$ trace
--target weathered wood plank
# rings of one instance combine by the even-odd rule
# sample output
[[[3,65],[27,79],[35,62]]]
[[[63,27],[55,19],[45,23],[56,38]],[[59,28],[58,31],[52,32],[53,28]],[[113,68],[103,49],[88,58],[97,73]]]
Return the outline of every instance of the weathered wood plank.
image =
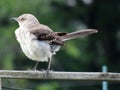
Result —
[[[0,70],[0,78],[7,78],[22,79],[45,79],[60,80],[85,80],[100,81],[120,81],[120,73],[110,73],[94,72],[62,72],[50,71],[48,77],[45,77],[46,73],[46,71],[22,71],[6,70]]]

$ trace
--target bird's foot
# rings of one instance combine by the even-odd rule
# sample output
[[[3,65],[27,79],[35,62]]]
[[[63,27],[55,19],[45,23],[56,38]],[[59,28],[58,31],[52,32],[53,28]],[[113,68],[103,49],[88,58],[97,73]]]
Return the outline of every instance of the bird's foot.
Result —
[[[44,77],[45,79],[49,77],[49,72],[50,72],[54,71],[52,70],[47,69],[46,71],[45,69],[45,76]]]
[[[54,70],[48,70],[50,69],[45,70],[45,69],[38,70],[35,68],[32,69],[28,71],[36,71],[34,72],[39,71],[45,72],[44,77],[45,79],[49,77],[49,72],[52,72]]]

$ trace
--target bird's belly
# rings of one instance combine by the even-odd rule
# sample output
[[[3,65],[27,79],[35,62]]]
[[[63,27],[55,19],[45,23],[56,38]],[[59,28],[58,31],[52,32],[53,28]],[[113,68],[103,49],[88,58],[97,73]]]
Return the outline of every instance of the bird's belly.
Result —
[[[31,59],[37,61],[48,61],[48,57],[51,57],[51,54],[50,45],[44,41],[32,40],[27,42],[25,43],[27,44],[21,44],[21,47],[26,56]]]
[[[22,50],[27,57],[32,60],[39,61],[48,61],[48,57],[52,58],[51,57],[51,49],[49,44],[45,41],[38,41],[36,37],[32,34],[26,30],[18,28],[15,32],[16,37],[18,41],[19,42],[22,49]]]

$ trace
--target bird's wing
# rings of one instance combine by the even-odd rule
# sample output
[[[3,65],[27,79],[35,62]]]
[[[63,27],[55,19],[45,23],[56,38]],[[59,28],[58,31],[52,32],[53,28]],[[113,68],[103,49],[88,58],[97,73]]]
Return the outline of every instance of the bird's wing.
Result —
[[[36,36],[38,40],[43,41],[48,41],[49,43],[55,45],[53,44],[63,46],[64,45],[64,41],[62,41],[61,36],[65,35],[68,33],[58,32],[54,32],[48,27],[36,27],[32,29],[31,28],[30,33]]]

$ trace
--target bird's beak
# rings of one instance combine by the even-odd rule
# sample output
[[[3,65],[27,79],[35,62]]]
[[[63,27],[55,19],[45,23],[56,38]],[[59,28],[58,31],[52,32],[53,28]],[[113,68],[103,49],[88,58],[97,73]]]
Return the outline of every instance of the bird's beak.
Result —
[[[19,21],[18,20],[18,18],[11,18],[11,20]]]

